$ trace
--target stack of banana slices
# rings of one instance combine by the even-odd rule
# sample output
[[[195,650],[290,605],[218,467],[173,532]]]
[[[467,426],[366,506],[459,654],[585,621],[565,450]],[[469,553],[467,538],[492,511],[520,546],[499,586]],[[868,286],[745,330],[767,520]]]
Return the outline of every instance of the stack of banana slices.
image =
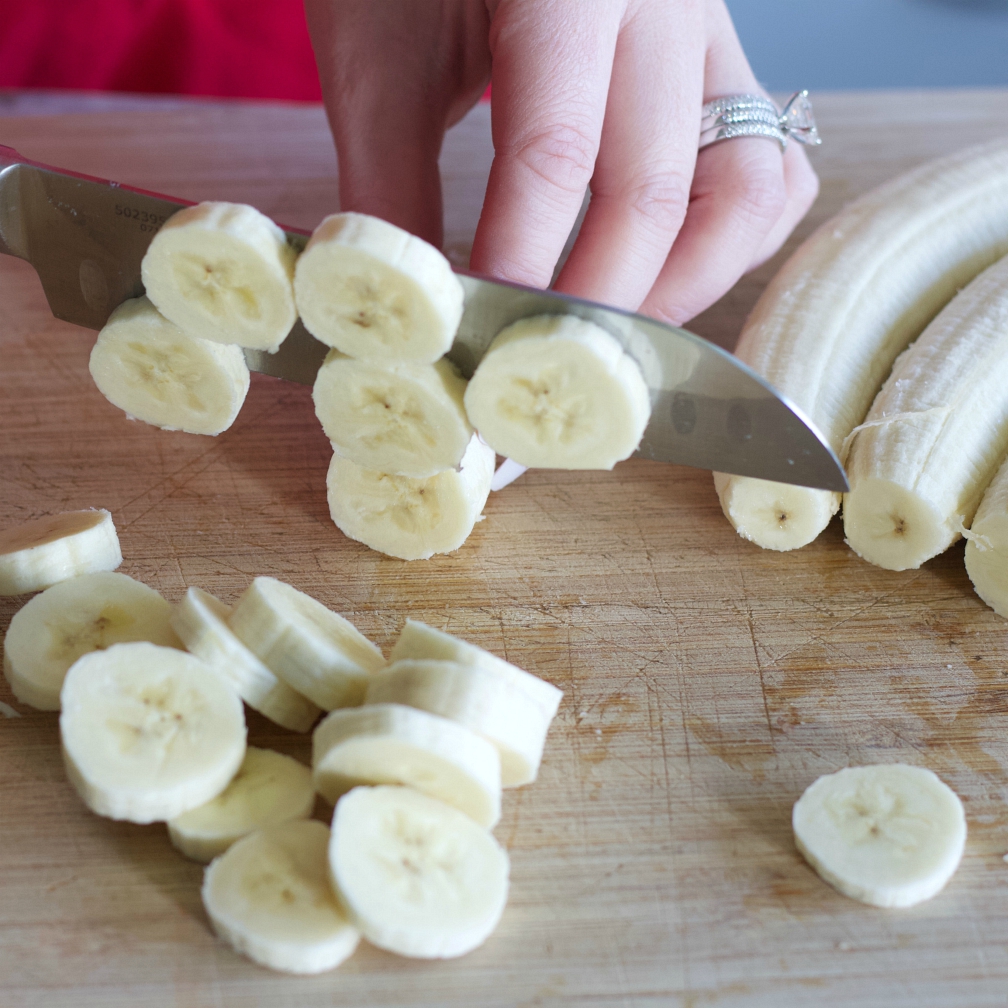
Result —
[[[155,590],[109,568],[122,560],[109,513],[95,510],[47,518],[0,536],[0,585],[8,595],[43,589],[16,613],[4,640],[4,672],[19,702],[58,712],[66,775],[88,808],[101,815],[137,823],[166,822],[170,842],[185,856],[206,864],[202,900],[215,931],[234,948],[262,965],[299,974],[333,969],[354,951],[360,938],[400,955],[427,958],[458,957],[482,944],[501,919],[508,893],[509,857],[490,831],[501,818],[501,791],[536,779],[548,730],[563,694],[554,686],[457,637],[408,619],[386,662],[380,650],[343,617],[288,584],[258,576],[232,607],[194,586],[174,607]],[[243,702],[283,727],[302,733],[313,730],[311,768],[286,755],[248,745]],[[331,828],[311,819],[318,794],[334,808]]]

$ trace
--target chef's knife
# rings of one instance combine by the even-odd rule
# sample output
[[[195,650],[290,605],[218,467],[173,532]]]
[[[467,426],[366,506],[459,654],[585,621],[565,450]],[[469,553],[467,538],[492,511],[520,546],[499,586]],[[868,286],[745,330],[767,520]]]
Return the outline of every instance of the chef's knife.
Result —
[[[651,392],[652,417],[636,454],[645,458],[836,491],[848,489],[843,468],[823,437],[795,406],[731,354],[688,332],[644,317],[553,292],[529,288],[457,271],[465,292],[464,314],[449,356],[469,378],[496,333],[511,322],[535,314],[572,314],[596,323],[611,333],[640,364]],[[143,293],[139,264],[151,239],[170,214],[191,203],[30,161],[0,145],[0,251],[27,260],[36,270],[54,316],[93,329],[101,328],[117,304]],[[314,339],[298,321],[278,352],[245,351],[251,370],[310,385],[329,348]],[[301,250],[308,232],[286,228],[289,244]]]

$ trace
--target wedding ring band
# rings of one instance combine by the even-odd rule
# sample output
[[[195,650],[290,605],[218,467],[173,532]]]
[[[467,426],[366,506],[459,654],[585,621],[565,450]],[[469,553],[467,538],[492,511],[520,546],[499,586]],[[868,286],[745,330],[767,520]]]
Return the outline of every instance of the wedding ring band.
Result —
[[[817,145],[821,142],[806,89],[793,94],[781,113],[771,100],[759,95],[745,94],[719,97],[705,104],[702,109],[698,148],[702,149],[714,143],[734,138],[755,136],[777,141],[783,153],[790,138],[805,145]]]

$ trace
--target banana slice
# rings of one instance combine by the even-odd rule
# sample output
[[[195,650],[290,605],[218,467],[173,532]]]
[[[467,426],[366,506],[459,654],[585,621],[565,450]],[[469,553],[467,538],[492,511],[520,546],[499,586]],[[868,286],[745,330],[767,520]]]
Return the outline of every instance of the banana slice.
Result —
[[[820,876],[840,892],[862,902],[881,907],[909,907],[933,897],[946,883],[958,867],[964,848],[967,829],[962,805],[955,793],[928,769],[900,764],[853,767],[817,779],[795,804],[792,819],[797,848]]]
[[[358,361],[333,349],[319,370],[313,392],[315,411],[336,452],[359,465],[397,475],[425,478],[459,465],[473,434],[462,402],[466,381],[446,357],[433,364],[380,364]]]
[[[41,710],[60,710],[60,693],[68,670],[82,655],[123,642],[148,641],[165,647],[182,649],[182,644],[170,626],[171,605],[155,590],[123,574],[114,572],[94,572],[59,582],[33,598],[13,616],[4,641],[4,673],[17,699]]]
[[[1002,466],[985,492],[968,533],[965,551],[965,564],[967,572],[979,597],[999,615],[1008,618],[1008,460]]]
[[[337,903],[329,881],[327,853],[330,831],[325,825],[312,820],[288,822],[260,830],[236,842],[206,869],[202,889],[202,900],[215,932],[238,952],[260,964],[276,970],[300,974],[314,974],[335,968],[356,949],[360,936]]]
[[[296,253],[287,243],[285,234],[273,221],[251,206],[222,202],[206,202],[175,212],[154,236],[141,263],[141,276],[147,295],[160,312],[190,336],[274,353],[297,321],[292,285]]]
[[[297,263],[293,285],[297,306],[306,329],[322,342],[358,359],[383,363],[394,361],[433,363],[450,349],[462,315],[464,292],[447,259],[438,249],[384,220],[357,213],[340,213],[325,218],[317,227]]]
[[[90,357],[89,370],[101,394],[130,417],[167,430],[181,430],[189,433],[216,435],[231,427],[246,397],[250,383],[249,369],[240,349],[192,336],[161,315],[145,296],[124,302],[113,312],[96,341]]]
[[[171,843],[185,856],[202,863],[208,863],[228,849],[232,844],[253,831],[293,820],[306,819],[311,815],[315,798],[311,771],[293,758],[273,751],[249,746],[246,750],[245,757],[235,776],[222,792],[205,804],[177,816],[166,823]]]
[[[386,665],[380,650],[347,620],[311,597],[271,577],[257,577],[234,606],[227,621],[232,632],[283,681],[326,711],[361,703],[371,674]]]
[[[212,595],[198,588],[190,587],[180,603],[173,610],[170,623],[189,651],[227,678],[248,705],[280,725],[294,731],[307,732],[318,719],[321,709],[282,681],[241,642],[227,624],[232,609]]]
[[[397,662],[374,676],[367,692],[365,704],[390,703],[408,705],[453,720],[486,738],[496,746],[500,754],[502,785],[508,788],[530,783],[536,778],[551,717],[531,695],[506,678],[479,666],[469,666],[450,661],[405,659]]]
[[[70,578],[88,573],[114,570],[122,563],[122,556],[116,531],[110,512],[102,509],[91,509],[53,515],[27,522],[0,532],[0,596],[9,596],[38,591]]]
[[[338,455],[333,456],[327,476],[328,501],[333,521],[345,535],[387,555],[406,560],[427,559],[437,553],[449,553],[461,547],[477,522],[488,497],[495,461],[494,451],[474,434],[463,456],[458,471],[450,469],[426,479],[417,479],[364,468]]]
[[[626,458],[637,448],[650,416],[650,395],[638,364],[626,354],[613,336],[595,324],[572,316],[541,315],[520,320],[499,332],[467,386],[464,401],[470,421],[495,451],[526,467],[573,469],[612,469],[616,462]]]
[[[246,745],[246,730],[241,700],[228,682],[191,654],[140,641],[114,645],[107,650],[84,655],[69,669],[62,689],[60,727],[67,776],[87,806],[100,815],[142,823],[167,820],[207,802],[225,789],[243,761]]]
[[[492,743],[453,721],[401,704],[370,704],[363,707],[333,711],[314,731],[312,764],[315,789],[332,805],[345,793],[358,785],[399,784],[408,786],[459,809],[483,827],[492,828],[500,818],[501,790],[500,758]]]
[[[508,896],[509,857],[493,836],[458,810],[406,787],[357,787],[339,800],[334,814],[329,856],[332,882],[356,926],[371,943],[401,955],[423,958],[450,958],[465,954],[483,943],[499,922]]]
[[[476,646],[421,622],[408,618],[390,654],[390,665],[405,659],[431,659],[455,662],[464,665],[482,668],[529,695],[540,707],[547,718],[551,720],[557,712],[563,692],[548,682]]]

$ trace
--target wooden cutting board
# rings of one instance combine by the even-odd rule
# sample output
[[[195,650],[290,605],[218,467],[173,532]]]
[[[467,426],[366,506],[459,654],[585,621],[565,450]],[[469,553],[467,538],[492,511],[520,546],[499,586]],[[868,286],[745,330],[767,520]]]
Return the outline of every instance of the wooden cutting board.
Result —
[[[863,563],[845,546],[836,523],[813,545],[792,554],[767,553],[741,540],[723,518],[708,473],[642,461],[620,464],[613,473],[534,472],[489,500],[485,518],[459,553],[407,565],[343,539],[326,514],[325,475],[330,453],[305,388],[257,376],[239,421],[218,439],[163,432],[126,420],[91,385],[86,364],[94,333],[52,320],[31,268],[0,256],[0,526],[62,510],[102,505],[114,512],[129,572],[175,600],[194,584],[233,602],[255,574],[283,578],[346,615],[387,651],[406,615],[459,634],[554,682],[566,692],[536,784],[507,794],[497,835],[511,853],[511,896],[502,924],[482,949],[454,962],[409,961],[364,945],[339,971],[295,979],[254,966],[211,937],[198,894],[202,868],[175,854],[162,827],[115,823],[87,813],[63,776],[55,715],[22,707],[1,684],[0,699],[20,716],[0,719],[0,1006],[162,1006],[577,1006],[1006,1005],[1008,997],[1008,625],[977,599],[963,570],[961,544],[917,571],[893,573]],[[179,110],[0,120],[0,140],[35,158],[193,199],[247,200],[286,224],[310,226],[335,207],[334,151],[317,107],[195,103]],[[841,897],[817,878],[793,848],[790,806],[815,776],[849,765],[893,760],[931,767],[963,797],[970,827],[965,859],[946,891],[917,909],[883,912]],[[814,156],[824,189],[799,238],[856,194],[923,160],[1008,131],[1008,92],[824,95],[815,102],[826,144]],[[485,106],[458,127],[444,150],[448,247],[457,261],[466,258],[491,152]],[[755,296],[782,260],[778,256],[693,323],[696,331],[730,347]],[[310,742],[250,714],[250,741],[309,759]],[[1,599],[1,629],[25,600]]]

